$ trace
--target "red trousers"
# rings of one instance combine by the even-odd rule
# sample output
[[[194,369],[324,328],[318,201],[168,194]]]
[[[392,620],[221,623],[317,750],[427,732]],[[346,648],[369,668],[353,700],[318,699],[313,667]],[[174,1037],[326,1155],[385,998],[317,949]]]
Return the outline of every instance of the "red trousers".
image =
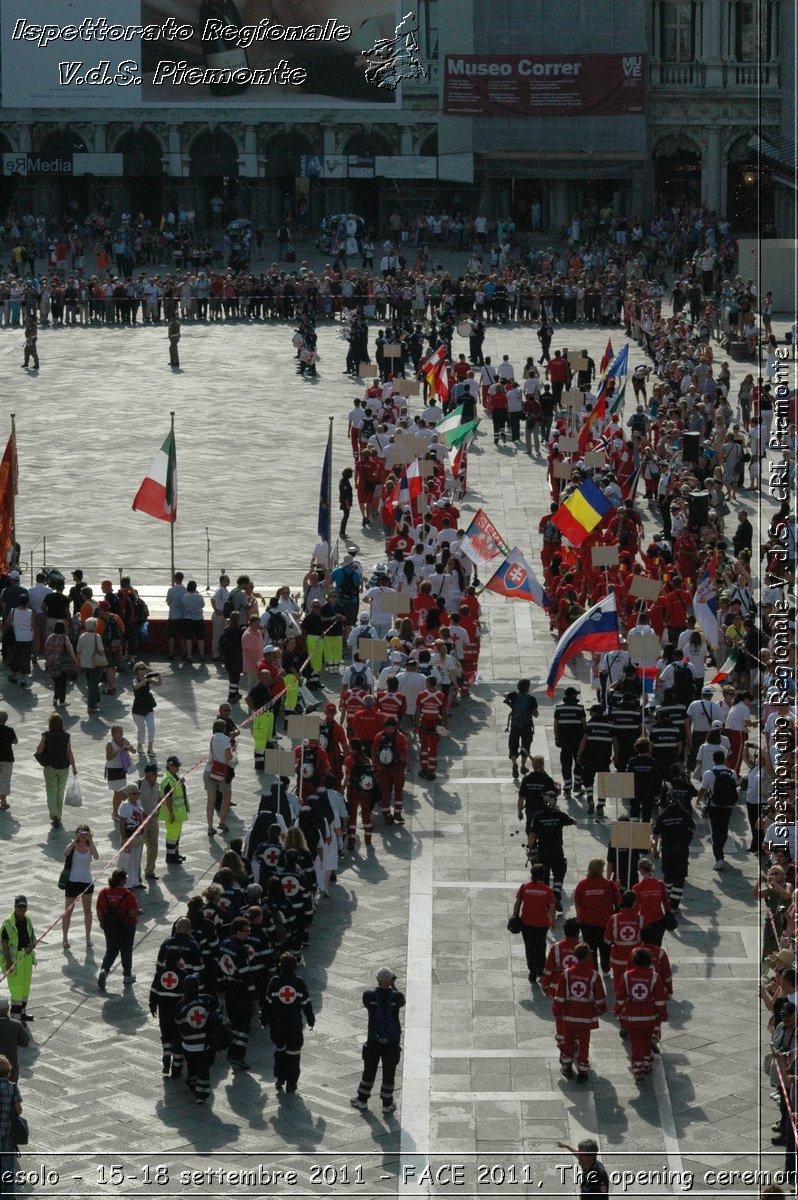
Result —
[[[725,733],[729,740],[730,748],[726,761],[726,765],[736,772],[738,772],[741,764],[745,743],[746,735],[745,731],[729,729],[725,729]]]
[[[621,1021],[622,1026],[628,1030],[630,1047],[630,1070],[636,1078],[650,1071],[653,1064],[653,1052],[652,1048],[653,1038],[658,1025],[655,1019],[650,1022],[637,1022],[626,1025]]]
[[[380,790],[382,811],[385,816],[390,812],[392,795],[395,813],[401,813],[403,809],[403,790],[405,779],[405,770],[403,765],[398,764],[387,767],[380,767],[375,774]]]
[[[433,774],[437,773],[437,755],[440,736],[435,730],[427,731],[419,729],[420,753],[420,770]]]
[[[576,1062],[577,1070],[586,1071],[589,1066],[589,1051],[591,1030],[589,1025],[573,1023],[563,1019],[562,1025],[564,1037],[561,1054],[561,1061],[564,1066],[569,1066]]]
[[[355,838],[356,833],[358,809],[360,810],[361,821],[363,828],[365,845],[371,844],[373,828],[371,805],[372,794],[350,787],[348,794],[348,838],[351,840]]]

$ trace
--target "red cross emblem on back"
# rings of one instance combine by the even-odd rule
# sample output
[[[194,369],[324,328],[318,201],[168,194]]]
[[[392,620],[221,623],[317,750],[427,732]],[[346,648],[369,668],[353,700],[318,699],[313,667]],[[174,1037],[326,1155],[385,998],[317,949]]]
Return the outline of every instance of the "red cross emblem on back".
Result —
[[[298,885],[295,879],[288,877],[282,880],[283,889],[285,894],[290,897],[292,895],[298,890]]]
[[[278,998],[286,1005],[293,1003],[297,997],[297,991],[288,985],[284,985],[277,994]]]
[[[207,1018],[207,1014],[203,1008],[195,1007],[190,1009],[188,1015],[188,1021],[196,1027],[203,1026],[206,1022]]]
[[[178,976],[171,972],[167,972],[161,976],[161,984],[168,990],[172,990],[177,987],[179,980]]]

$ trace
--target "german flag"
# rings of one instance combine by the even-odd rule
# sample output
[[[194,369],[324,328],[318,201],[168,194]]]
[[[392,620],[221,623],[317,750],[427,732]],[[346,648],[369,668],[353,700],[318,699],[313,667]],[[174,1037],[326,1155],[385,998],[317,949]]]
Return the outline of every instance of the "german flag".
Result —
[[[573,546],[578,547],[581,543],[609,512],[613,511],[615,507],[591,480],[585,480],[563,503],[551,519]]]

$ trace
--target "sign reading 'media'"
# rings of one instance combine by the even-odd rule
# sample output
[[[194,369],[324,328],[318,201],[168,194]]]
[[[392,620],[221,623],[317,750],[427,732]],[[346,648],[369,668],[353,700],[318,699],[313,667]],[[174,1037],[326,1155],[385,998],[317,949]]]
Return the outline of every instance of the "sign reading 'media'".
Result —
[[[11,176],[24,177],[38,175],[78,176],[95,175],[105,177],[123,175],[123,155],[114,153],[76,153],[69,155],[58,155],[44,156],[36,153],[10,152],[2,154],[3,176]]]

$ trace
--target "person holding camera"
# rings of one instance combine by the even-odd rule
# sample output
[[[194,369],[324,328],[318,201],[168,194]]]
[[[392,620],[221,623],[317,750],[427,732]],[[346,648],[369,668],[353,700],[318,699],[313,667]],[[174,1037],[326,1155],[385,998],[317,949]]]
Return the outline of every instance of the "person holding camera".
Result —
[[[362,1111],[367,1108],[379,1066],[383,1065],[380,1092],[383,1115],[395,1112],[394,1089],[395,1075],[401,1052],[401,1027],[399,1013],[405,1005],[405,995],[396,988],[396,977],[389,968],[381,968],[376,975],[377,987],[363,992],[362,1004],[368,1011],[368,1027],[367,1038],[362,1049],[363,1071],[356,1095],[350,1101],[351,1106]]]
[[[162,679],[160,673],[150,671],[145,663],[137,662],[134,667],[133,684],[134,697],[131,712],[137,732],[137,751],[140,756],[144,753],[144,737],[147,733],[147,754],[151,757],[154,751],[155,723],[154,712],[156,702],[151,689],[161,687]]]

